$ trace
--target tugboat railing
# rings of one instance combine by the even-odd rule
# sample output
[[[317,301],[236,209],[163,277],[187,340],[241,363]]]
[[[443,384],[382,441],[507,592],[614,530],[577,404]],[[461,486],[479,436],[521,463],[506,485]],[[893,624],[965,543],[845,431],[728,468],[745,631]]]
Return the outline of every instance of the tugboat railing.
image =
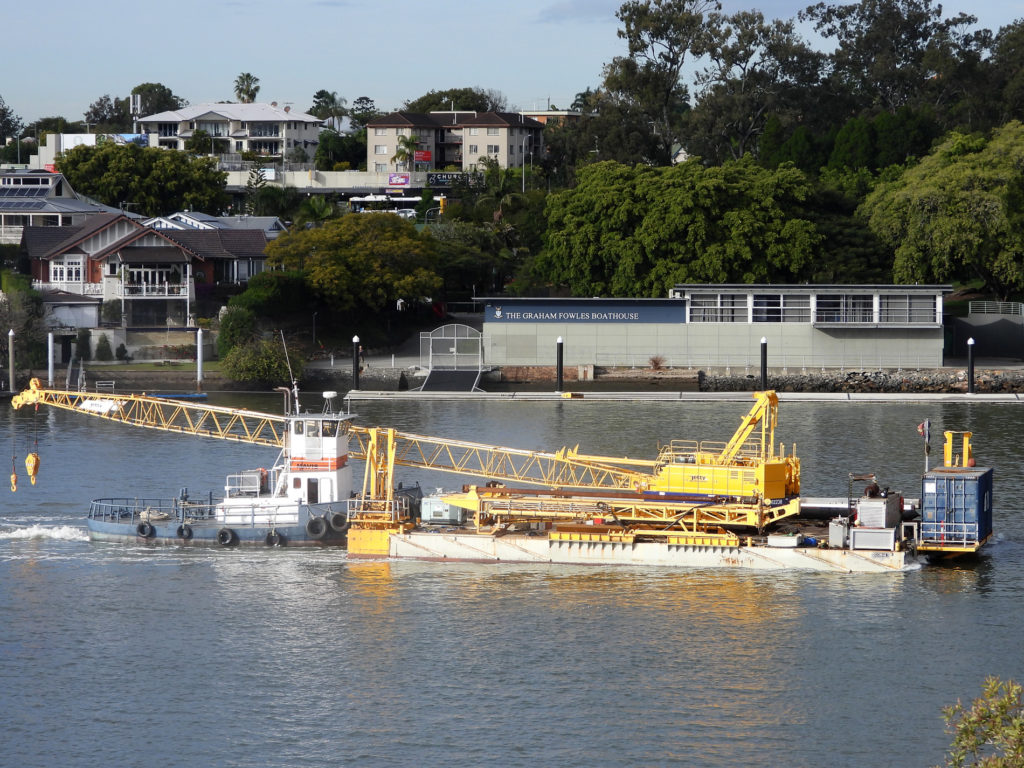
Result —
[[[180,521],[213,519],[214,515],[215,505],[204,503],[196,503],[175,499],[169,502],[165,499],[129,498],[108,498],[91,501],[88,518],[106,522],[123,522],[127,523],[146,522],[155,522],[172,519]]]

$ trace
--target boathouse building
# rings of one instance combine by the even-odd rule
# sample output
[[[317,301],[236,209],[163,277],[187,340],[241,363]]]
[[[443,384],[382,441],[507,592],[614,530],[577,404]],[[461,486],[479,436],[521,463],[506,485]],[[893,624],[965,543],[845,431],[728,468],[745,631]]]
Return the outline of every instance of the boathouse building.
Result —
[[[538,298],[487,299],[483,325],[483,349],[485,366],[530,366],[554,364],[557,339],[562,338],[565,365],[649,367],[654,357],[664,366],[706,368],[760,366],[761,340],[767,341],[768,365],[774,368],[930,368],[942,366],[944,341],[942,299],[952,288],[947,285],[849,285],[679,284],[666,299]]]

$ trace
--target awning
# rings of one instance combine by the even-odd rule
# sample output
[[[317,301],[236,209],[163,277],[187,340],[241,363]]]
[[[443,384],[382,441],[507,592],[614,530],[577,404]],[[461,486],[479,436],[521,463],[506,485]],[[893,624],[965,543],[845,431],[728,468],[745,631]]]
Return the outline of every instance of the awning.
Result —
[[[179,249],[171,246],[141,247],[123,247],[117,255],[121,264],[164,264],[189,263],[189,258]]]

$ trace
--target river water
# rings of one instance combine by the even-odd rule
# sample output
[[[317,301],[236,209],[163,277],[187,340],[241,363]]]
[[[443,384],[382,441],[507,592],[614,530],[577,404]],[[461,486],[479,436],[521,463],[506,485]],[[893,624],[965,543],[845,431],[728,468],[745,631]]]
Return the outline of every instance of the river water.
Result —
[[[159,549],[87,542],[83,517],[91,498],[108,495],[172,495],[185,484],[193,495],[220,488],[227,473],[272,462],[268,449],[135,429],[53,410],[12,412],[3,404],[0,438],[17,457],[19,489],[0,504],[0,765],[9,766],[695,766],[930,766],[940,763],[949,740],[940,713],[942,705],[975,697],[986,674],[1024,680],[1024,530],[1018,436],[1024,432],[1024,412],[1017,405],[782,403],[776,439],[796,446],[808,495],[846,494],[848,472],[877,471],[881,483],[917,496],[924,455],[915,425],[930,417],[935,436],[944,428],[974,430],[979,463],[996,467],[996,540],[977,564],[958,568],[927,568],[901,575],[871,575],[349,561],[343,551]],[[653,457],[658,443],[675,438],[728,439],[748,406],[736,403],[603,403],[583,401],[548,403],[385,402],[361,404],[358,420],[424,434],[546,450],[578,443],[585,453]],[[36,486],[25,479],[23,456],[37,443],[43,466]],[[462,480],[409,473],[405,480],[454,487]],[[280,399],[250,398],[244,405],[278,413]]]

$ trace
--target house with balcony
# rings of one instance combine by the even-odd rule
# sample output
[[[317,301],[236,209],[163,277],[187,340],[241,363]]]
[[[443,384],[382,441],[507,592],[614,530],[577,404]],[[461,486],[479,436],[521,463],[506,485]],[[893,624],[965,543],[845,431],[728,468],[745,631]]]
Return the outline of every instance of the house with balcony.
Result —
[[[474,171],[481,167],[481,157],[493,158],[502,168],[522,167],[538,159],[543,151],[543,124],[522,114],[500,112],[483,113],[451,111],[424,114],[398,111],[367,123],[367,170],[379,173],[441,170],[454,167],[464,171]],[[413,161],[394,159],[401,142],[411,137],[416,141]]]
[[[64,227],[81,224],[90,216],[100,213],[113,213],[117,210],[81,197],[75,192],[62,174],[56,172],[15,170],[0,172],[0,244],[17,245],[21,240],[24,227]]]
[[[275,157],[286,156],[292,149],[301,148],[311,158],[316,150],[323,121],[314,116],[291,110],[290,106],[279,107],[275,101],[271,103],[229,103],[199,104],[140,118],[138,122],[139,128],[150,136],[150,146],[184,150],[186,141],[202,130],[211,138],[211,151],[235,153],[251,152],[261,155]]]
[[[61,339],[65,351],[79,328],[107,328],[114,338],[132,348],[131,332],[159,331],[193,331],[196,302],[217,285],[240,283],[263,268],[266,239],[261,230],[214,230],[194,231],[153,229],[122,214],[97,214],[81,225],[66,227],[24,227],[21,249],[29,261],[33,288],[42,292],[45,322]],[[116,311],[104,311],[105,305],[114,305]]]

